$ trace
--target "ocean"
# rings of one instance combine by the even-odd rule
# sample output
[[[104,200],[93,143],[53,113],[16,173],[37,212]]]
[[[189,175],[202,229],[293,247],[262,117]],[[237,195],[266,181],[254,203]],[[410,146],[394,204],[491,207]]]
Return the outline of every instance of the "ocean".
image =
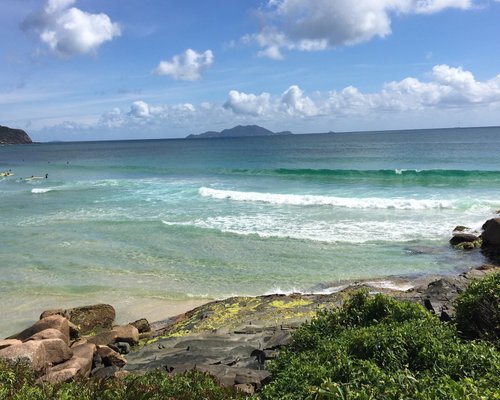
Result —
[[[45,143],[0,147],[0,171],[11,169],[14,175],[0,178],[0,336],[10,335],[34,322],[43,310],[106,302],[117,308],[119,322],[128,322],[143,316],[157,320],[174,314],[181,308],[228,296],[300,291],[326,291],[345,279],[372,279],[397,275],[447,274],[484,262],[479,251],[461,252],[451,249],[447,243],[456,224],[478,228],[500,208],[500,128],[460,128],[454,129],[319,134],[267,137],[190,140],[157,140]]]

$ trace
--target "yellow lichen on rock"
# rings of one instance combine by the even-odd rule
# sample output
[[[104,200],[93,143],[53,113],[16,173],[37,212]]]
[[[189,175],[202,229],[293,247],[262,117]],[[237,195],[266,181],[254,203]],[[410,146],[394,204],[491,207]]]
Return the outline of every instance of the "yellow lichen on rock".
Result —
[[[299,307],[306,306],[312,303],[312,301],[306,300],[301,298],[289,301],[277,300],[270,302],[270,305],[276,308],[285,309],[290,309]]]

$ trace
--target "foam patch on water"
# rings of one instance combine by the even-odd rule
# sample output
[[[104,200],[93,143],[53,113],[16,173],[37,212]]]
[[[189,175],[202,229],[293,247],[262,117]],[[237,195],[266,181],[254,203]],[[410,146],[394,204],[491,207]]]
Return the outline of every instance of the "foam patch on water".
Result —
[[[44,194],[53,191],[53,189],[51,188],[33,188],[31,191],[31,193],[36,194]]]
[[[283,194],[252,192],[212,189],[214,188],[200,187],[199,194],[204,197],[224,200],[225,199],[244,202],[260,202],[278,205],[319,206],[327,206],[357,209],[387,209],[410,210],[443,209],[453,209],[456,205],[454,201],[448,200],[426,199],[394,198],[353,198],[332,196],[312,195]]]
[[[162,221],[165,225],[192,226],[199,228],[214,229],[224,233],[230,233],[242,235],[256,235],[262,238],[288,238],[300,240],[309,240],[330,243],[356,243],[379,242],[406,242],[419,239],[432,240],[440,240],[450,234],[450,230],[439,221],[420,223],[405,221],[399,221],[347,220],[332,222],[319,221],[309,222],[291,219],[286,216],[275,216],[267,214],[258,214],[256,215],[221,216],[180,222]]]

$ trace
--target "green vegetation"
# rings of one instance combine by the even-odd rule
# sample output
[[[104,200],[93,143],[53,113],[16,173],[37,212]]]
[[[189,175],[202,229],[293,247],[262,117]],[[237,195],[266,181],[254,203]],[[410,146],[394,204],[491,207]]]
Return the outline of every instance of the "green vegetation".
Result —
[[[157,371],[152,371],[144,375],[131,375],[121,379],[114,378],[103,381],[90,379],[55,385],[35,385],[35,378],[25,364],[10,365],[0,360],[0,400],[7,400],[135,400],[161,400],[166,399],[189,400],[214,400],[241,399],[245,397],[232,388],[225,388],[219,385],[208,375],[193,371],[178,375],[170,376],[163,372]]]
[[[356,294],[339,309],[319,313],[317,318],[299,328],[290,347],[280,353],[272,365],[273,381],[263,389],[260,395],[262,399],[473,399],[500,399],[500,353],[488,344],[477,342],[462,342],[452,325],[444,324],[417,304],[399,301],[380,295],[371,297],[362,292]]]
[[[500,273],[496,273],[487,277],[480,281],[475,281],[471,283],[466,291],[459,296],[456,307],[457,311],[456,319],[459,332],[466,338],[471,339],[482,339],[490,341],[496,344],[497,348],[500,348]]]

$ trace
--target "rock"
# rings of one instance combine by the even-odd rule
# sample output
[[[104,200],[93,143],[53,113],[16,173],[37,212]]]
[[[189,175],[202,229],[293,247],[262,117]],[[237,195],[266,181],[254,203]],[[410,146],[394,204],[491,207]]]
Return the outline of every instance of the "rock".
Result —
[[[68,381],[77,378],[84,378],[89,377],[92,366],[92,359],[90,359],[74,356],[67,361],[49,369],[47,373],[39,378],[37,382],[48,382],[56,384]]]
[[[69,325],[67,319],[59,315],[51,315],[41,319],[34,324],[30,327],[19,333],[11,336],[7,339],[18,339],[24,341],[31,337],[39,332],[49,329],[55,329],[60,331],[63,335],[67,337],[67,342],[69,342]]]
[[[74,357],[89,359],[92,360],[93,356],[96,351],[96,347],[95,345],[90,343],[86,343],[72,348]]]
[[[41,383],[46,382],[55,385],[65,382],[69,381],[78,376],[79,373],[79,369],[75,367],[69,368],[57,371],[49,372],[42,376],[37,379],[36,383],[40,384]]]
[[[102,380],[107,379],[108,379],[116,376],[115,375],[119,370],[117,366],[111,365],[112,366],[102,367],[96,368],[96,369],[92,371],[92,376],[93,378]]]
[[[110,305],[106,304],[98,304],[96,305],[92,305],[73,308],[64,310],[62,309],[57,309],[44,311],[41,316],[42,317],[55,314],[64,316],[77,327],[80,334],[86,334],[98,330],[106,330],[111,329],[116,315],[114,308]]]
[[[139,333],[138,329],[134,326],[130,325],[124,325],[122,326],[117,326],[113,327],[112,332],[116,332],[116,337],[115,342],[126,342],[130,344],[130,345],[134,345],[138,344],[139,340]]]
[[[51,328],[38,332],[30,337],[25,341],[34,340],[55,339],[59,339],[63,340],[66,344],[67,345],[69,345],[69,338],[60,331],[56,329]]]
[[[452,238],[450,240],[450,244],[454,246],[465,242],[474,242],[478,240],[479,238],[475,235],[468,233],[461,232],[459,233],[454,233]]]
[[[453,305],[454,302],[458,296],[463,290],[465,288],[466,284],[457,279],[451,278],[441,278],[431,282],[424,288],[419,290],[423,292],[422,301],[423,305],[430,311],[434,313],[444,321],[448,321],[454,317],[455,311]]]
[[[65,316],[64,314],[65,310],[61,308],[57,309],[55,309],[47,310],[43,311],[39,318],[40,320],[50,316],[56,315]]]
[[[4,340],[0,340],[0,350],[8,347],[13,345],[17,345],[22,344],[22,341],[15,339],[6,339]]]
[[[102,362],[104,366],[108,367],[113,365],[119,368],[123,368],[128,362],[118,353],[110,348],[106,346],[99,346],[97,349],[97,353],[101,358]]]
[[[468,227],[459,225],[457,226],[453,229],[453,232],[461,232],[468,231],[471,229]]]
[[[263,370],[257,371],[259,370],[243,370],[236,372],[235,380],[235,384],[253,384],[258,390],[261,386],[263,381],[270,377],[272,375],[268,372]]]
[[[273,350],[279,348],[283,347],[287,345],[292,341],[292,337],[290,331],[286,330],[282,330],[284,331],[279,331],[273,334],[273,335],[265,344],[265,349]]]
[[[76,378],[85,378],[89,376],[92,368],[92,357],[91,359],[74,356],[71,359],[52,368],[50,368],[46,375],[49,379],[53,373],[60,373],[65,376],[69,379]],[[62,371],[67,371],[66,373],[62,373]]]
[[[116,351],[117,351],[121,354],[126,354],[130,353],[131,348],[129,343],[125,342],[117,342],[112,346],[116,347]]]
[[[115,342],[118,336],[117,332],[113,330],[114,331],[109,331],[100,333],[92,337],[88,338],[87,339],[88,343],[92,343],[96,345],[109,345]]]
[[[488,252],[495,255],[500,255],[500,218],[494,218],[485,222],[482,227],[483,231],[482,236],[483,241],[482,248]]]
[[[25,362],[29,364],[31,369],[35,371],[42,371],[46,366],[46,353],[44,345],[41,341],[29,341],[24,343],[9,346],[1,350],[0,351],[0,358],[13,362]]]
[[[73,356],[73,352],[63,340],[57,338],[53,339],[46,339],[39,341],[42,344],[45,351],[45,362],[49,365],[56,365],[68,360]]]
[[[72,343],[70,346],[72,348],[88,343],[88,340],[84,338],[81,338]]]
[[[144,333],[149,332],[151,331],[151,327],[147,319],[143,318],[141,319],[140,319],[130,323],[129,325],[131,325],[137,328],[139,333]]]

